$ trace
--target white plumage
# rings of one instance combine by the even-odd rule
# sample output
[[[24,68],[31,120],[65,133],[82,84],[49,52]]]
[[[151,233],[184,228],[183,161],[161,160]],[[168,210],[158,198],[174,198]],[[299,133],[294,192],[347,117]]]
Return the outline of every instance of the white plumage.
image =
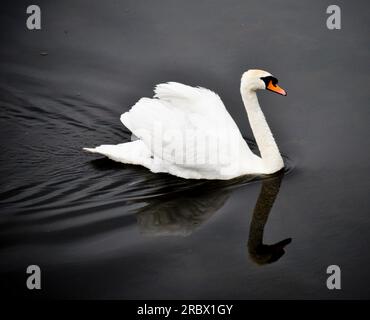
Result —
[[[251,125],[253,130],[261,131],[262,140],[256,139],[261,152],[262,158],[252,153],[242,136],[237,126],[218,95],[212,91],[204,88],[197,88],[174,82],[156,85],[154,98],[142,98],[127,112],[121,115],[121,122],[139,139],[134,141],[115,145],[102,145],[95,148],[83,148],[87,151],[104,155],[115,161],[131,164],[141,165],[156,173],[163,172],[189,179],[230,179],[241,175],[254,173],[271,173],[282,168],[283,163],[271,133],[259,107],[254,88],[256,77],[260,78],[271,74],[258,70],[250,70],[243,75],[241,91]],[[259,122],[259,128],[253,128],[253,116]],[[267,156],[268,160],[264,161],[263,154],[267,152],[272,153]],[[261,79],[260,88],[264,90],[264,83]]]

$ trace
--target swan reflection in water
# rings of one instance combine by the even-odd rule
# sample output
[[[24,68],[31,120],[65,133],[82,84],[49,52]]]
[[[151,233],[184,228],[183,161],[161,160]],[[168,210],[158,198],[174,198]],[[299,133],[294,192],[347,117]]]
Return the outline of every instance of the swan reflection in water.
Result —
[[[233,184],[229,182],[217,181],[211,181],[194,188],[189,188],[184,191],[164,197],[154,199],[150,199],[145,207],[141,208],[136,214],[139,228],[142,233],[152,235],[189,235],[200,225],[205,222],[219,209],[223,206],[229,197]],[[291,237],[271,245],[263,244],[264,229],[272,207],[279,191],[284,172],[281,171],[262,180],[262,185],[260,193],[255,206],[250,226],[248,242],[248,251],[250,256],[253,261],[260,265],[271,263],[277,261],[285,253],[284,249],[291,241]]]

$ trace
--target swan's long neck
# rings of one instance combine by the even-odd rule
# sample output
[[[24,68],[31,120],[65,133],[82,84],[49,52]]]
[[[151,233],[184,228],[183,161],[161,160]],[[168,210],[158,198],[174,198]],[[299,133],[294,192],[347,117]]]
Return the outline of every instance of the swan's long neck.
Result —
[[[256,91],[252,90],[241,90],[242,99],[246,109],[248,116],[249,122],[258,146],[261,156],[265,173],[272,173],[277,171],[281,169],[284,165],[283,160],[281,156],[278,148],[271,131],[268,125],[264,115],[260,107],[257,96]]]

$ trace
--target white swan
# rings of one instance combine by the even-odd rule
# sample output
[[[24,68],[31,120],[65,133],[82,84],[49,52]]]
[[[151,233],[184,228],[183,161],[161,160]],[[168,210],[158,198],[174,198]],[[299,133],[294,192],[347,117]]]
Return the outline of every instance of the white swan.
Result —
[[[252,152],[243,138],[240,131],[217,94],[205,88],[197,88],[174,82],[156,85],[154,98],[142,98],[127,112],[121,115],[121,121],[133,134],[136,140],[116,145],[102,145],[95,148],[84,148],[85,151],[104,155],[113,160],[128,164],[141,165],[156,173],[162,172],[189,179],[230,179],[247,174],[271,174],[284,167],[284,163],[272,134],[257,100],[256,89],[266,89],[286,96],[285,91],[277,85],[277,79],[267,72],[260,70],[249,70],[242,75],[240,90],[250,124],[260,152],[260,157]]]

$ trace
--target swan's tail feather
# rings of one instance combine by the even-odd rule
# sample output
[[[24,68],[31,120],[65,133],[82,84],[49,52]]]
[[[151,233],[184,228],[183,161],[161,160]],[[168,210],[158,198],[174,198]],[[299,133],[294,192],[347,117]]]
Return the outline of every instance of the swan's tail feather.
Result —
[[[85,147],[81,149],[84,149],[82,150],[92,153],[97,153],[96,148],[87,148]]]
[[[141,165],[151,169],[152,160],[153,160],[149,149],[145,146],[144,142],[140,140],[114,145],[101,145],[97,147],[93,148],[83,148],[83,150],[92,153],[100,154],[105,156],[115,161],[127,164]]]

